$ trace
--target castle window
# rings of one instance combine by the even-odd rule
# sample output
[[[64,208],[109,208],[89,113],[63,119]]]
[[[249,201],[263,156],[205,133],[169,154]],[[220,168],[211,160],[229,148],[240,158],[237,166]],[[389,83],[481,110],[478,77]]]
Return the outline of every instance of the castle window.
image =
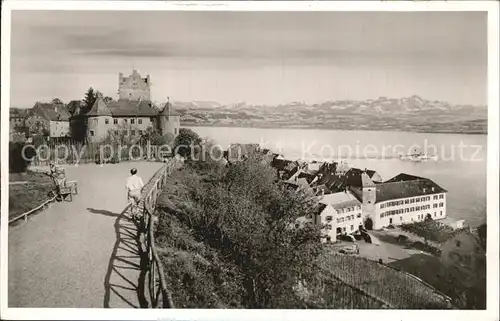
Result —
[[[113,122],[115,125],[118,124],[118,119],[113,119]]]
[[[138,119],[138,124],[142,124],[142,119]]]
[[[130,122],[131,124],[135,124],[135,119],[131,119]]]
[[[106,118],[105,120],[105,124],[109,124],[109,119]]]
[[[98,119],[96,117],[94,120],[95,125],[96,124],[98,124]]]
[[[138,130],[138,134],[141,135],[143,134],[143,131],[142,130]]]
[[[120,131],[116,130],[114,131],[115,135],[118,135],[120,133],[118,132]]]
[[[127,119],[123,119],[124,124],[127,124]]]
[[[174,128],[174,134],[177,135],[178,133],[178,129],[176,128]]]
[[[94,131],[92,130],[90,130],[90,136],[94,136]]]
[[[134,136],[135,134],[135,130],[131,130],[131,135]]]

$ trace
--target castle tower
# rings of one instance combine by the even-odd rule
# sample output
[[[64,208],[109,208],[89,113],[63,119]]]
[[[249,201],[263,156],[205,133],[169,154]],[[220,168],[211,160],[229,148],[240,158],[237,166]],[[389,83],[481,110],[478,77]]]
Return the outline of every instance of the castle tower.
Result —
[[[367,229],[372,229],[377,227],[377,223],[376,210],[375,212],[376,206],[376,186],[374,182],[370,178],[366,172],[361,173],[362,195],[362,208],[363,218],[364,224]]]
[[[119,73],[119,100],[143,100],[150,101],[150,89],[151,85],[150,80],[150,76],[148,75],[144,78],[134,69],[131,75],[125,78],[122,73]]]
[[[102,94],[99,94],[91,110],[87,114],[88,119],[87,132],[87,137],[91,140],[95,141],[100,140],[104,138],[108,135],[108,131],[109,125],[112,121],[112,114],[103,99]]]
[[[159,126],[158,130],[162,136],[168,134],[166,133],[170,133],[175,137],[178,135],[180,126],[180,114],[179,114],[171,108],[170,100],[168,100],[165,106],[158,116],[159,118],[158,124]]]

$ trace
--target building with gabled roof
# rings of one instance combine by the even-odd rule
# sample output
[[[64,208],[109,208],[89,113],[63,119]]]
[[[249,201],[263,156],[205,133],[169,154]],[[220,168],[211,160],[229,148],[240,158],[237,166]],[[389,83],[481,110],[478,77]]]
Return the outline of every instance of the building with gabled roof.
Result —
[[[402,173],[382,183],[376,184],[371,195],[374,206],[374,212],[371,218],[373,221],[373,229],[379,229],[391,225],[399,225],[407,223],[418,222],[428,219],[438,220],[446,218],[446,195],[447,191],[430,179]]]
[[[314,224],[326,225],[322,232],[325,236],[323,240],[325,242],[335,242],[338,235],[354,233],[363,225],[362,206],[361,202],[349,191],[335,193],[324,195],[320,197],[318,210],[315,214],[314,219]]]
[[[98,96],[91,109],[85,114],[75,112],[74,116],[75,120],[82,117],[87,118],[86,135],[90,140],[100,140],[110,135],[119,136],[136,137],[138,138],[149,129],[157,131],[162,135],[170,134],[174,137],[178,135],[180,126],[180,114],[173,109],[168,100],[163,109],[159,109],[150,99],[150,87],[151,83],[149,74],[145,79],[134,69],[131,76],[125,77],[120,72],[119,79],[119,99],[106,102],[101,95]]]
[[[29,110],[28,109],[16,108],[10,108],[9,118],[10,122],[10,126],[11,128],[12,129],[16,127],[24,127],[25,125],[25,120],[27,116]]]
[[[64,104],[54,103],[47,103],[37,102],[32,109],[29,110],[25,120],[25,124],[30,134],[41,134],[52,137],[70,137],[70,123],[69,121],[71,116]]]

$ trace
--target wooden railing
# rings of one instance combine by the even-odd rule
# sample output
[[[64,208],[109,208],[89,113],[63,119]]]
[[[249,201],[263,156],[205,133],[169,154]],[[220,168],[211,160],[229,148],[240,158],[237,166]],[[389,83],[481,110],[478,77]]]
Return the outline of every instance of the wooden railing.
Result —
[[[159,170],[146,186],[146,193],[143,198],[143,214],[141,218],[141,230],[142,238],[146,248],[147,253],[147,283],[147,289],[151,308],[174,308],[174,305],[171,292],[167,288],[162,264],[155,246],[154,228],[158,218],[155,215],[155,211],[157,199],[166,183],[169,176],[172,172],[180,163],[175,160],[171,160]]]
[[[56,200],[56,196],[53,197],[47,200],[40,205],[35,208],[30,210],[15,217],[11,219],[9,219],[9,224],[10,224],[22,218],[26,221],[27,221],[29,215],[33,214],[48,207],[48,204]]]

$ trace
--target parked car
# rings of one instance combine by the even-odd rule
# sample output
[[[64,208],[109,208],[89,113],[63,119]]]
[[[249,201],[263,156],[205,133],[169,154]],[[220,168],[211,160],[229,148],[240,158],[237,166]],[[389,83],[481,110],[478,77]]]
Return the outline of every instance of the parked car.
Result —
[[[352,235],[348,234],[343,234],[345,235],[340,235],[339,238],[340,240],[352,242],[356,242],[356,238]]]
[[[356,231],[353,233],[352,234],[356,240],[362,240],[363,238],[363,237],[360,231],[358,231],[360,230]]]
[[[359,248],[357,244],[353,244],[352,246],[346,247],[343,248],[339,250],[339,253],[344,254],[359,254]]]

